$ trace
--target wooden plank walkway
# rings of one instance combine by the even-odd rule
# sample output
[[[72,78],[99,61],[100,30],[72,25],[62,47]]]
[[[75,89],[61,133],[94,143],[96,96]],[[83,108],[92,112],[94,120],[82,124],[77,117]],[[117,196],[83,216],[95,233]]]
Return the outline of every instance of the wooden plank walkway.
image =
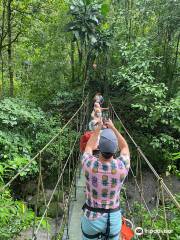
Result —
[[[83,212],[82,211],[82,207],[85,202],[85,192],[84,194],[85,186],[85,179],[83,173],[81,173],[80,176],[81,177],[77,179],[77,196],[76,201],[73,201],[70,213],[69,226],[69,240],[81,240],[82,238],[81,229],[81,225],[80,220]]]

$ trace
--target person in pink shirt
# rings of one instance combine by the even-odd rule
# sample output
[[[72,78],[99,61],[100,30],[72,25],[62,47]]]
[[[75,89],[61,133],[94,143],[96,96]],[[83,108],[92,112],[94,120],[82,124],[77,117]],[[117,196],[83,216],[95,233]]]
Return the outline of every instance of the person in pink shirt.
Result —
[[[102,125],[101,121],[88,141],[82,159],[82,168],[85,175],[86,183],[86,201],[83,207],[84,214],[81,220],[82,236],[82,240],[95,239],[109,239],[118,240],[120,234],[121,224],[120,197],[120,193],[124,180],[128,173],[130,165],[130,156],[128,144],[124,138],[115,127],[111,120],[107,120],[105,124],[107,128],[101,131]],[[99,146],[100,154],[98,158],[92,155],[94,149],[97,148],[97,143],[99,137]],[[118,149],[119,146],[120,153],[119,157],[114,158],[114,155]]]

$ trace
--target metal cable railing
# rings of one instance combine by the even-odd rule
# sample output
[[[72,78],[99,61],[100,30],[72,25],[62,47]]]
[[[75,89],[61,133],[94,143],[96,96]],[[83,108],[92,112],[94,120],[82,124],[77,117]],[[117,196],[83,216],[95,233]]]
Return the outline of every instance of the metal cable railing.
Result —
[[[161,181],[162,186],[166,192],[172,200],[179,210],[180,210],[180,205],[178,201],[177,201],[175,197],[164,182],[162,178],[159,175],[150,162],[144,154],[143,152],[133,138],[125,126],[122,122],[120,118],[116,112],[111,102],[110,103],[110,107],[111,107],[113,112],[116,117],[120,122],[126,133],[129,137],[132,142],[141,156],[145,161],[151,170],[154,174],[156,178],[160,181]]]
[[[24,167],[19,170],[17,174],[13,177],[12,177],[10,181],[4,185],[2,189],[0,189],[2,191],[9,186],[10,186],[10,185],[22,172],[26,170],[31,163],[35,160],[50,146],[63,132],[72,121],[77,115],[84,106],[85,105],[88,98],[88,96],[86,96],[86,97],[79,108],[78,109],[68,121],[59,131],[43,148],[27,163]]]
[[[68,131],[65,135],[70,151],[64,163],[61,155],[62,145],[61,137],[59,134],[59,138],[56,139],[61,141],[58,142],[59,146],[59,150],[58,148],[59,153],[58,160],[59,160],[58,169],[57,168],[58,173],[57,175],[58,177],[55,185],[52,191],[49,201],[46,202],[44,211],[41,215],[40,220],[39,218],[38,222],[35,221],[32,240],[38,239],[37,238],[38,234],[44,220],[48,221],[47,220],[48,214],[48,210],[50,210],[50,207],[54,197],[56,193],[56,191],[60,191],[59,187],[61,186],[62,187],[63,201],[63,215],[62,217],[60,226],[56,226],[56,235],[63,231],[63,226],[67,226],[67,236],[68,234],[68,228],[69,208],[71,199],[72,191],[75,185],[76,174],[78,165],[79,159],[76,159],[77,154],[76,154],[78,146],[78,140],[80,135],[84,129],[87,111],[86,112],[87,106],[87,104],[84,104],[80,111],[73,115],[74,117],[75,122],[73,122],[73,126],[77,128],[75,132],[74,131],[75,136],[73,142],[73,135],[72,131]],[[57,208],[57,219],[58,217],[59,205],[59,201],[58,199]],[[78,124],[76,123],[77,119],[79,120]],[[80,115],[78,118],[76,117]],[[37,202],[38,204],[38,200],[37,198]],[[71,122],[72,124],[72,119]]]

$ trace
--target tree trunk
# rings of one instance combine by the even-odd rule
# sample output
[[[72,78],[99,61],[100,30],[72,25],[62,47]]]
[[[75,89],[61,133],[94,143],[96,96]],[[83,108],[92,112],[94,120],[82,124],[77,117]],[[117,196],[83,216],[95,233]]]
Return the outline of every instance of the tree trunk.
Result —
[[[129,25],[129,35],[128,37],[129,39],[128,38],[129,42],[131,42],[132,30],[132,4],[133,6],[132,0],[131,0],[129,1],[128,2],[128,11]]]
[[[90,60],[91,54],[91,50],[90,48],[86,55],[86,60],[84,68],[83,77],[83,86],[82,95],[84,99],[85,96],[85,89],[88,82],[88,73]]]
[[[71,41],[71,64],[72,78],[72,83],[76,82],[75,81],[75,72],[74,69],[75,71],[74,66],[75,68],[74,63],[74,43],[75,42]]]
[[[4,68],[3,53],[2,54],[3,41],[5,33],[4,30],[5,24],[5,20],[6,6],[6,2],[4,1],[2,1],[2,13],[1,28],[0,46],[0,50],[1,64],[1,79],[2,77],[1,85],[2,83],[1,88],[1,98],[5,97],[4,96]]]
[[[103,94],[106,100],[107,99],[110,97],[109,89],[108,74],[108,67],[110,63],[108,54],[106,53],[104,53],[105,57],[104,63],[105,61],[104,68],[104,89]]]
[[[125,20],[127,32],[128,32],[128,4],[127,0],[125,0]],[[126,35],[127,37],[127,42],[128,40],[128,34]]]
[[[5,20],[6,6],[6,2],[4,1],[2,1],[2,11],[1,26],[1,30],[0,45],[0,56],[2,54],[3,42],[4,37],[5,33],[4,30],[5,24]]]
[[[11,4],[13,0],[8,0],[7,7],[7,29],[8,45],[8,50],[7,48],[8,54],[8,64],[9,80],[9,94],[12,98],[14,95],[14,89],[13,72],[13,68],[12,63],[13,65],[12,58],[12,37],[11,20],[11,15],[12,11],[11,8]]]
[[[172,67],[173,68],[172,73],[172,78],[169,82],[169,86],[170,94],[172,94],[174,89],[176,88],[176,80],[174,76],[177,70],[176,71],[177,66],[177,62],[179,50],[180,37],[180,33],[178,36],[176,47],[176,49],[174,63]]]
[[[178,57],[179,47],[180,37],[180,33],[178,36],[177,42],[175,56],[174,65],[174,69],[173,76],[176,70],[177,61]]]
[[[2,51],[0,52],[1,58],[1,72],[2,70],[1,75],[2,81],[1,82],[2,86],[1,84],[1,98],[5,97],[4,96],[4,64]]]

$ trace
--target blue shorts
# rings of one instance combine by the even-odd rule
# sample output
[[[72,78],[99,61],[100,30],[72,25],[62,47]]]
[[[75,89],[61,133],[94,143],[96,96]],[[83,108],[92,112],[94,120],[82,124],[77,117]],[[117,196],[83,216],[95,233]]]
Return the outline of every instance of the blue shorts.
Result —
[[[106,231],[108,214],[102,214],[104,215],[100,217],[95,220],[90,220],[85,216],[84,215],[81,219],[81,225],[83,232],[90,235],[94,235],[103,232],[101,233],[105,233]],[[113,240],[119,240],[120,230],[121,230],[122,220],[121,212],[119,209],[119,211],[111,213],[110,214],[110,235],[114,235],[118,234],[118,235],[110,239]],[[82,239],[84,240],[88,240],[90,239],[86,237],[82,235]],[[99,238],[93,238],[93,240],[97,240]]]

